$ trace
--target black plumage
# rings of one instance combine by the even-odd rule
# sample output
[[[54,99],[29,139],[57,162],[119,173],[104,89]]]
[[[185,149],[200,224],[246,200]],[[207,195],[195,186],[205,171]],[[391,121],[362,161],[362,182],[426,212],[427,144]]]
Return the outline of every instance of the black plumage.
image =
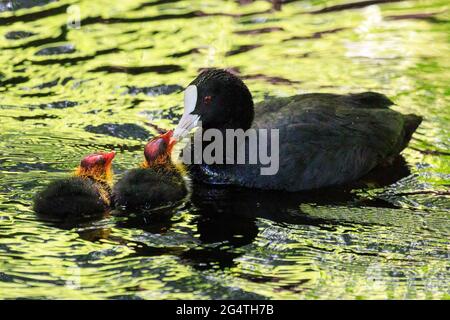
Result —
[[[173,165],[170,169],[166,166],[161,167],[143,168],[138,168],[132,169],[125,173],[122,179],[118,181],[114,187],[113,195],[115,206],[119,208],[123,208],[129,210],[145,210],[154,209],[163,206],[170,206],[177,202],[181,199],[186,196],[187,192],[184,181],[181,175]]]
[[[201,73],[190,85],[196,85],[198,94],[195,107],[191,114],[199,116],[203,129],[216,128],[223,132],[227,129],[279,129],[279,171],[274,175],[260,175],[262,164],[225,164],[189,164],[187,168],[194,180],[215,184],[231,184],[254,188],[294,191],[312,189],[341,184],[355,180],[366,174],[378,165],[391,161],[395,157],[406,147],[412,135],[423,119],[419,116],[411,114],[405,115],[389,108],[393,103],[384,95],[373,92],[343,95],[320,93],[305,94],[279,98],[270,98],[253,106],[251,95],[244,83],[237,77],[226,71],[218,69],[210,69]]]
[[[88,155],[81,160],[80,165],[76,170],[74,176],[68,178],[57,180],[52,182],[36,195],[34,199],[34,211],[41,216],[60,220],[75,219],[94,216],[100,216],[110,209],[112,176],[111,164],[115,155],[114,151],[109,153],[99,153]]]
[[[35,197],[34,208],[35,212],[44,216],[60,219],[65,219],[73,217],[81,217],[102,215],[109,208],[109,203],[105,200],[105,196],[110,196],[109,193],[103,193],[98,187],[98,183],[90,179],[78,177],[72,177],[52,182],[41,192]]]

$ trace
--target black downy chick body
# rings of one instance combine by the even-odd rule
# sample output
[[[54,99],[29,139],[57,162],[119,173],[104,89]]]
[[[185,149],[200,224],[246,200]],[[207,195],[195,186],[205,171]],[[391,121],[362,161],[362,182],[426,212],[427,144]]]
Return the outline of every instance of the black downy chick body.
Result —
[[[144,151],[145,160],[141,167],[129,170],[124,175],[115,185],[113,191],[113,196],[115,207],[119,209],[132,210],[149,210],[172,205],[183,199],[187,194],[187,188],[181,172],[177,166],[171,162],[170,155],[175,142],[172,138],[173,131],[169,131],[152,139],[146,144]]]
[[[111,167],[115,152],[97,153],[89,155],[83,158],[72,177],[58,180],[52,182],[34,197],[34,211],[41,216],[57,219],[75,219],[94,216],[101,216],[110,208],[112,180],[112,172]]]

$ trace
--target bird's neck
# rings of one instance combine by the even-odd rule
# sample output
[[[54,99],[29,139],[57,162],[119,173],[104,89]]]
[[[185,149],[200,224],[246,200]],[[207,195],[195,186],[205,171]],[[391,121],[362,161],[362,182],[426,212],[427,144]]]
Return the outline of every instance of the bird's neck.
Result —
[[[171,171],[178,170],[176,165],[171,161],[170,157],[165,157],[163,158],[159,158],[151,162],[146,161],[146,160],[141,164],[141,168],[146,169],[152,169],[158,171]]]
[[[74,175],[83,178],[85,178],[93,180],[94,182],[98,182],[105,185],[105,186],[112,187],[113,179],[113,174],[111,168],[93,168],[85,169],[87,168],[78,167],[75,171]]]

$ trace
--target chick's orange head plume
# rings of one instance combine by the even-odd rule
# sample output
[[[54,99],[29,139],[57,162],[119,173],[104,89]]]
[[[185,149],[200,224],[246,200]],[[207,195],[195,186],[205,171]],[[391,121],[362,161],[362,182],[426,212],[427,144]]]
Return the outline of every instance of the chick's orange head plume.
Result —
[[[97,153],[91,154],[83,158],[79,166],[85,169],[91,169],[95,167],[99,167],[108,168],[111,164],[115,156],[115,151],[110,151],[112,152],[106,153],[101,152]]]
[[[173,137],[173,131],[171,130],[165,133],[158,136],[150,140],[146,145],[144,149],[144,155],[146,159],[149,164],[159,159],[162,160],[170,156],[172,149],[176,142],[176,141]]]
[[[101,152],[88,155],[82,159],[80,164],[75,171],[75,176],[87,177],[101,181],[104,181],[111,185],[112,181],[112,172],[111,168],[112,162],[115,156],[115,151],[110,152],[106,153]]]

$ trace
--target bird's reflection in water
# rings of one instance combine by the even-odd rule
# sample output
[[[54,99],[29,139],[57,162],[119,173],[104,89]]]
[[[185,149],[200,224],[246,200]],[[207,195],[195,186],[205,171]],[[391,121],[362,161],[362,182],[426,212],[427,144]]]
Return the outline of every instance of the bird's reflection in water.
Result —
[[[379,188],[389,185],[410,174],[403,157],[398,157],[390,166],[377,168],[358,181],[346,186],[294,193],[279,191],[271,191],[257,190],[226,186],[216,186],[200,184],[194,184],[191,196],[191,203],[197,215],[195,222],[198,235],[202,245],[183,253],[184,260],[193,263],[195,267],[203,269],[232,267],[236,258],[246,251],[239,248],[252,243],[259,233],[257,220],[261,218],[284,224],[311,225],[327,229],[346,224],[339,220],[316,218],[301,212],[300,205],[304,203],[319,205],[334,205],[365,206],[395,208],[392,204],[380,199],[361,198],[351,190],[369,188]],[[208,244],[217,244],[212,246]]]
[[[108,210],[104,212],[94,216],[90,216],[78,217],[75,218],[71,217],[67,217],[63,219],[56,218],[51,216],[42,215],[42,214],[36,216],[46,224],[63,230],[77,230],[77,232],[82,239],[93,242],[108,238],[111,232],[110,228],[105,227],[101,225],[96,225],[101,221],[110,217],[111,211]]]
[[[112,213],[114,220],[114,228],[136,229],[141,230],[147,233],[165,235],[178,220],[173,217],[176,211],[174,206],[150,211],[146,210],[141,212],[137,211],[130,212],[124,211],[113,211]],[[187,248],[180,246],[167,246],[163,247],[157,246],[153,246],[143,242],[121,237],[112,232],[112,226],[108,227],[93,227],[77,231],[80,237],[85,240],[94,242],[104,240],[126,246],[134,250],[129,256],[157,256],[166,254],[179,255]]]
[[[165,208],[161,208],[157,210],[145,211],[139,211],[129,212],[127,211],[117,212],[115,216],[119,218],[115,224],[118,228],[137,229],[145,231],[154,234],[165,234],[178,220],[173,217],[179,207],[174,206],[170,206]]]
[[[162,247],[120,237],[111,233],[111,225],[105,226],[94,224],[101,219],[109,219],[112,213],[108,212],[101,217],[93,220],[52,222],[53,225],[65,229],[76,229],[81,239],[94,242],[107,239],[107,240],[133,249],[132,256],[149,256],[172,255],[179,257],[181,261],[197,269],[222,269],[234,266],[236,258],[242,255],[245,251],[239,249],[254,242],[259,232],[257,220],[261,218],[284,224],[311,225],[324,229],[328,229],[345,224],[343,221],[313,217],[301,212],[300,205],[304,203],[319,205],[331,205],[366,206],[396,208],[385,200],[362,198],[351,191],[355,189],[380,188],[389,185],[410,174],[403,157],[398,157],[391,166],[377,168],[360,180],[347,186],[293,193],[278,191],[257,190],[226,186],[218,186],[199,184],[193,184],[190,199],[183,207],[170,207],[151,212],[113,212],[115,227],[142,230],[147,233],[164,235],[174,228],[179,220],[176,218],[177,210],[187,210],[196,217],[190,223],[195,224],[193,237],[201,242],[195,247],[169,245]]]

